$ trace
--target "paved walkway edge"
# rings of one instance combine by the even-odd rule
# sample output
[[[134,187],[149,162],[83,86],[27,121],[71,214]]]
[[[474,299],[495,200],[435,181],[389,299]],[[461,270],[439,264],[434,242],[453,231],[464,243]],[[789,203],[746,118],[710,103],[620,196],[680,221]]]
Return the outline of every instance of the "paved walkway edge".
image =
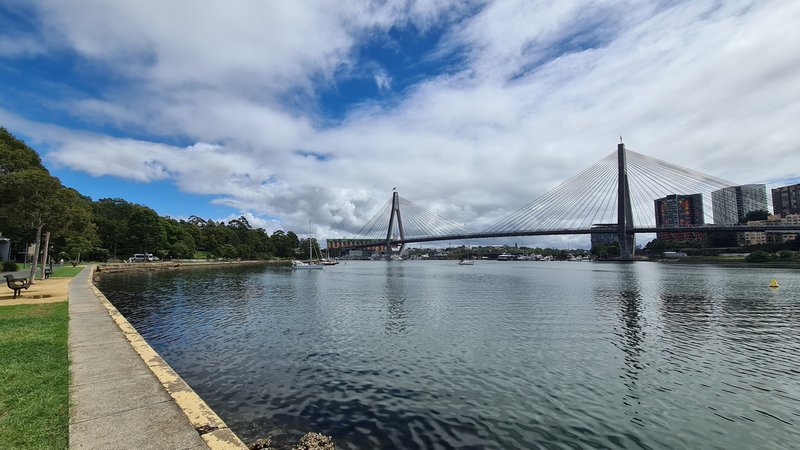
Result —
[[[248,448],[210,407],[205,402],[160,356],[144,339],[119,311],[115,308],[93,283],[95,266],[91,266],[84,270],[89,270],[87,281],[89,289],[96,297],[99,302],[103,305],[131,345],[194,427],[211,450],[239,450]]]

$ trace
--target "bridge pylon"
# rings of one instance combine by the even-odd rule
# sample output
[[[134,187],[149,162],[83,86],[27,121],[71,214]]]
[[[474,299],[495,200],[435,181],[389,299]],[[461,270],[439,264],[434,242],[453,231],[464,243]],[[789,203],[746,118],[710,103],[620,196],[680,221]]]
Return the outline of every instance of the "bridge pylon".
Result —
[[[634,228],[633,217],[628,179],[625,147],[623,142],[619,142],[617,150],[618,168],[618,194],[617,235],[619,244],[620,254],[619,259],[623,261],[632,261],[634,257],[635,243],[635,235],[632,229]]]
[[[399,204],[399,195],[396,189],[393,193],[391,210],[389,224],[387,231],[385,247],[385,256],[387,260],[390,260],[392,256],[395,252],[392,248],[391,243],[393,236],[395,222],[396,222],[398,234],[401,240],[405,240],[405,236],[402,219]],[[401,244],[399,250],[395,253],[402,254],[405,244]]]

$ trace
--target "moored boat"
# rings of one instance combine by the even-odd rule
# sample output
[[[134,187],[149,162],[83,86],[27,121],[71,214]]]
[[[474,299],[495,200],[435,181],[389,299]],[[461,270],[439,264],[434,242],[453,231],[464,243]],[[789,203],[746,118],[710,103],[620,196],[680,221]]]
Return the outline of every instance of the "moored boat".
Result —
[[[319,262],[314,262],[312,247],[311,230],[311,224],[309,221],[309,236],[308,240],[309,248],[309,258],[308,262],[295,260],[292,261],[292,269],[306,270],[307,269],[322,269],[325,267]]]
[[[323,269],[324,265],[317,263],[309,262],[294,260],[292,263],[292,269]]]

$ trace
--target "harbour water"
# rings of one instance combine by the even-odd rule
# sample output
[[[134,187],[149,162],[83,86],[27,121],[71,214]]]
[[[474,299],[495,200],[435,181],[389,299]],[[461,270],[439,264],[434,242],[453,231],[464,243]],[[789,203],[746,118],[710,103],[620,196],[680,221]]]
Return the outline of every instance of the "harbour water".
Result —
[[[800,442],[800,273],[796,270],[654,263],[524,262],[479,261],[473,266],[458,266],[455,261],[349,262],[317,271],[292,271],[288,268],[258,267],[113,274],[103,276],[98,286],[158,352],[246,442],[271,434],[275,443],[290,442],[309,430],[331,435],[340,449],[413,449],[652,448],[796,448]],[[767,287],[774,276],[781,283],[779,290]]]

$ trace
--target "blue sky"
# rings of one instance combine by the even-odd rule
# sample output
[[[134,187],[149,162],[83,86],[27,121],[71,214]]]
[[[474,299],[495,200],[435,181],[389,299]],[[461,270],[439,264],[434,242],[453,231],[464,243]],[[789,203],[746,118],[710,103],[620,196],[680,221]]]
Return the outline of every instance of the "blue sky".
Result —
[[[174,217],[197,215],[218,220],[244,215],[265,229],[303,229],[310,218],[325,236],[349,236],[372,216],[396,185],[404,197],[469,228],[480,230],[613,151],[620,133],[634,150],[736,182],[780,184],[798,177],[796,118],[800,116],[800,31],[800,4],[781,1],[509,1],[263,2],[106,2],[98,1],[46,2],[11,0],[0,5],[0,123],[42,153],[46,166],[66,184],[94,198],[121,197]]]

